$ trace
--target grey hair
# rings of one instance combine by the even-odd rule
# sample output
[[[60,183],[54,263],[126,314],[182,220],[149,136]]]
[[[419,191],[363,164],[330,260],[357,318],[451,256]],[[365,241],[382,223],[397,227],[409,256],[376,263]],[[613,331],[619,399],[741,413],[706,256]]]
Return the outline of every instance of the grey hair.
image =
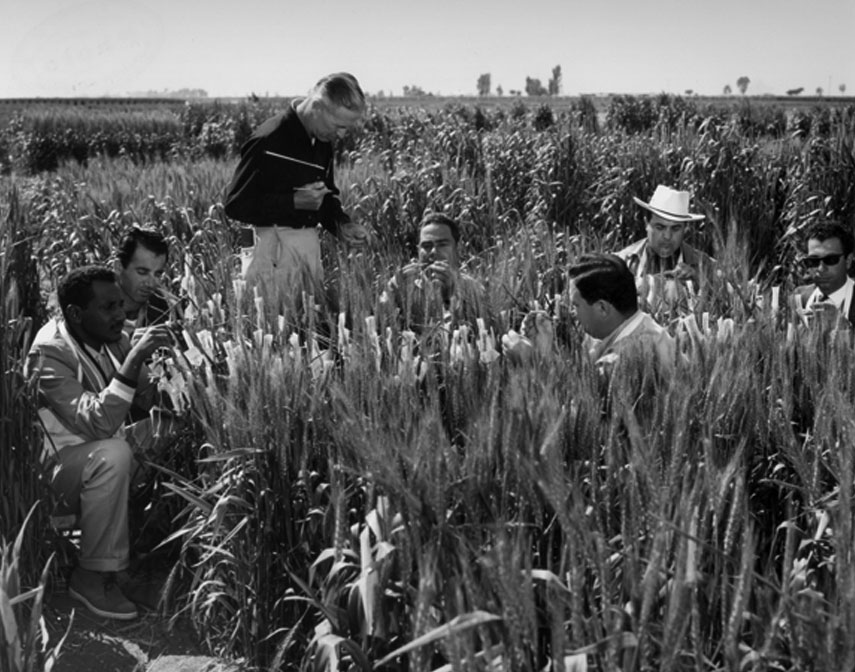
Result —
[[[310,97],[317,99],[323,99],[337,107],[342,107],[352,111],[359,112],[365,109],[365,96],[356,78],[349,73],[343,72],[328,74],[318,81],[310,93]]]

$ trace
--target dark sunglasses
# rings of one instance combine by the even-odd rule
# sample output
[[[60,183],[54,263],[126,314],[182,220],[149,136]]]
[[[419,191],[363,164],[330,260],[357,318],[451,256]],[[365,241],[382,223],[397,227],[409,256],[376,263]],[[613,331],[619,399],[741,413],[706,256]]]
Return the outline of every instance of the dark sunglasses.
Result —
[[[830,254],[823,256],[810,256],[802,258],[802,264],[808,268],[817,268],[821,263],[827,267],[836,266],[845,255],[842,253],[837,253],[835,254]]]

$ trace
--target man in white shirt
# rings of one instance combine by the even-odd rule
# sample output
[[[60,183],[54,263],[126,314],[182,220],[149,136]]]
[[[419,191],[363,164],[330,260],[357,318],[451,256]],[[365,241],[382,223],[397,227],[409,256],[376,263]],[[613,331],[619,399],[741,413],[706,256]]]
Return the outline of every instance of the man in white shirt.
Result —
[[[797,287],[794,293],[795,308],[808,315],[831,311],[836,315],[845,317],[851,325],[855,323],[855,306],[853,300],[853,280],[847,273],[855,245],[852,233],[840,224],[832,223],[818,223],[809,229],[807,236],[807,254],[800,261],[811,283]]]
[[[613,365],[621,358],[632,352],[653,360],[661,373],[670,370],[674,365],[676,354],[675,342],[668,332],[649,315],[639,309],[634,277],[624,260],[613,254],[584,254],[567,272],[572,281],[570,289],[570,302],[576,318],[588,336],[586,343],[591,358],[601,367]]]

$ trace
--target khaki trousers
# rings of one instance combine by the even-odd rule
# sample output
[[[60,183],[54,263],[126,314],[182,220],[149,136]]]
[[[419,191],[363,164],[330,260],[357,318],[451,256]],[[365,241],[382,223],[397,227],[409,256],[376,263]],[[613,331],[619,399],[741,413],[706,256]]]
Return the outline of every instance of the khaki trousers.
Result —
[[[58,498],[57,512],[78,514],[81,533],[79,563],[82,568],[102,572],[119,571],[128,567],[130,558],[128,520],[128,505],[130,488],[140,483],[146,476],[136,456],[151,455],[167,443],[178,424],[169,417],[153,414],[154,419],[145,419],[124,428],[124,438],[117,437],[62,447],[52,454],[53,469],[51,485]]]
[[[78,514],[81,537],[79,563],[82,568],[102,572],[111,572],[126,569],[129,563],[128,498],[134,458],[130,445],[123,439],[112,438],[62,447],[56,454],[51,486],[59,498],[59,507],[68,512]]]
[[[323,272],[319,238],[317,228],[296,229],[285,227],[254,227],[254,245],[250,248],[243,248],[241,256],[242,269],[240,274],[248,284],[260,284],[269,295],[287,292],[294,296],[293,292],[299,288],[305,288],[315,295],[323,283]]]

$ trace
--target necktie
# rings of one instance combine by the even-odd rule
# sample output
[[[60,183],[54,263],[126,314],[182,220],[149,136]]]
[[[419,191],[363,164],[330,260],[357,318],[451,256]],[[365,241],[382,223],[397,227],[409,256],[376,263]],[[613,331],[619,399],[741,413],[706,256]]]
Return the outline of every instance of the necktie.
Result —
[[[116,370],[113,360],[108,351],[106,346],[102,346],[99,352],[98,360],[98,364],[108,384]]]

